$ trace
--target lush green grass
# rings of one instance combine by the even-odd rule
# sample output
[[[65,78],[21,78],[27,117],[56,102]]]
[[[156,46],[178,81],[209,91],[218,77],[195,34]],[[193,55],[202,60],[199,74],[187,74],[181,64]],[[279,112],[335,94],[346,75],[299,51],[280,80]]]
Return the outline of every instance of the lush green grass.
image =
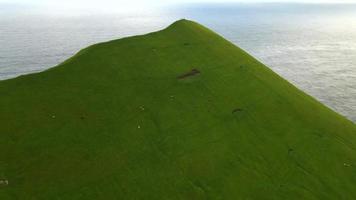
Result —
[[[296,88],[240,49],[203,26],[187,20],[180,20],[164,30],[146,35],[132,37],[95,45],[83,50],[72,58],[56,67],[41,73],[28,75],[0,82],[0,179],[7,179],[9,184],[0,186],[0,199],[41,199],[45,200],[76,199],[191,199],[195,200],[202,199],[356,199],[356,125],[321,104]],[[197,69],[201,73],[182,79],[176,78],[192,70]]]

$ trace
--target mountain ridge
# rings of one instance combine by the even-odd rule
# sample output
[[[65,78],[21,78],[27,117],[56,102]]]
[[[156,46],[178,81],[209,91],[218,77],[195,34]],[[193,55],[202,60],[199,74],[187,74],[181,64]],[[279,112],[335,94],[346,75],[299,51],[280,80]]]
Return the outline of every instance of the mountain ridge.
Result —
[[[212,199],[351,199],[356,197],[353,186],[356,182],[355,168],[356,164],[356,129],[355,124],[323,105],[288,82],[242,50],[204,26],[188,20],[179,20],[161,31],[97,44],[84,49],[68,60],[44,72],[22,76],[0,82],[0,180],[7,180],[9,185],[0,185],[0,199]]]

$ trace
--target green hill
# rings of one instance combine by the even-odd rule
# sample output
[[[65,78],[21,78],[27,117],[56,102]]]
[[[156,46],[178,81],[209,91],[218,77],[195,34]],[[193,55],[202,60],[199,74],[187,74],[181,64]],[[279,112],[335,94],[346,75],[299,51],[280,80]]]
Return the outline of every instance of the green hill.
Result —
[[[83,50],[65,62],[46,71],[0,82],[0,200],[17,199],[21,200],[112,199],[193,199],[289,199],[356,199],[356,125],[346,119],[299,90],[242,50],[205,27],[187,20],[180,20],[162,31],[94,45]]]

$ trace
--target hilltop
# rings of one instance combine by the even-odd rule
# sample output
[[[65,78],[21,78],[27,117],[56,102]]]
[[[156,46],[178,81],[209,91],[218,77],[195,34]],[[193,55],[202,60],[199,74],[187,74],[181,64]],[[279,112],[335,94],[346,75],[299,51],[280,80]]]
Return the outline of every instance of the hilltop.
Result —
[[[162,31],[97,44],[84,49],[63,63],[46,71],[0,82],[0,199],[84,199],[288,199],[356,199],[356,125],[320,103],[292,85],[242,50],[204,26],[188,20],[179,20]]]

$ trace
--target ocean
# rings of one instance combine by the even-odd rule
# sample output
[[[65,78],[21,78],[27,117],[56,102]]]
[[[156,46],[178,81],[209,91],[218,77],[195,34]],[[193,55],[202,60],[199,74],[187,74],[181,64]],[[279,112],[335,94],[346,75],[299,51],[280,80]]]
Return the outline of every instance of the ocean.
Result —
[[[119,14],[87,13],[75,15],[50,14],[13,11],[1,12],[5,10],[0,4],[0,80],[12,78],[20,75],[39,72],[54,66],[64,61],[86,46],[96,43],[149,32],[164,28],[176,20],[184,18],[194,20],[206,26],[220,34],[252,55],[299,88],[317,99],[337,112],[356,122],[356,5],[338,4],[187,4],[182,4],[145,12]]]

